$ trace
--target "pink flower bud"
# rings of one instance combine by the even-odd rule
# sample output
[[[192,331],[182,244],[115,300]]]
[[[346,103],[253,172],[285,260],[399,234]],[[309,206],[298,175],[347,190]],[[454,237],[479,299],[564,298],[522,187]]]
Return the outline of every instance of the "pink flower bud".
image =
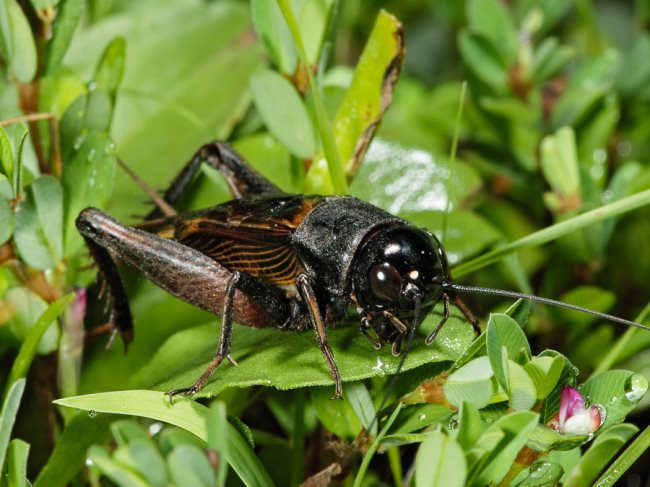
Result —
[[[549,426],[563,434],[572,435],[588,435],[596,431],[602,424],[604,419],[601,411],[601,407],[597,405],[592,405],[588,408],[585,408],[585,402],[579,391],[572,387],[566,386],[562,389],[560,408],[558,415],[549,422]]]

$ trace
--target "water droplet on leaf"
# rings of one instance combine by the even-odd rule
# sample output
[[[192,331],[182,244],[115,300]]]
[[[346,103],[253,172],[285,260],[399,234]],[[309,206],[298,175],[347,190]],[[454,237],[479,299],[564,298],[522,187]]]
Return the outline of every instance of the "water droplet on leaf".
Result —
[[[88,416],[91,418],[93,418],[97,415],[96,411],[91,409],[91,410],[88,411]]]
[[[648,387],[648,383],[646,378],[640,374],[634,374],[629,377],[625,384],[625,396],[630,402],[636,403],[644,396],[647,391]]]

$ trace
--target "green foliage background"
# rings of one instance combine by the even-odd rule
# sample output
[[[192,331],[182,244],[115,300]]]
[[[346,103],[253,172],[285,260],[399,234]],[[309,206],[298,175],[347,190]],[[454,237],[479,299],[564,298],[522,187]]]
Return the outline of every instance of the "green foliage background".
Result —
[[[650,163],[650,6],[648,2],[499,0],[305,1],[277,2],[294,12],[305,50],[302,54],[275,3],[259,1],[0,0],[0,119],[9,121],[1,134],[0,217],[0,384],[6,391],[0,445],[10,438],[1,484],[24,485],[25,476],[44,486],[57,479],[101,485],[208,485],[224,483],[294,485],[337,460],[343,467],[342,483],[399,485],[407,477],[417,485],[551,485],[561,476],[565,485],[590,485],[637,430],[647,427],[647,398],[620,405],[631,381],[650,377],[650,333],[623,329],[586,315],[535,306],[529,316],[516,306],[506,328],[475,341],[470,327],[455,315],[431,348],[418,341],[390,398],[408,403],[403,410],[388,408],[378,426],[372,419],[398,361],[386,349],[376,353],[352,325],[331,331],[332,346],[346,385],[346,401],[332,405],[329,376],[312,336],[236,327],[233,354],[242,365],[220,369],[202,395],[220,399],[167,411],[157,395],[88,396],[65,404],[94,412],[90,415],[50,404],[57,398],[138,388],[162,391],[189,384],[210,359],[217,341],[218,319],[173,298],[128,269],[123,269],[135,321],[136,338],[126,354],[119,340],[106,352],[104,339],[83,341],[84,319],[75,313],[74,293],[90,285],[86,327],[106,321],[74,218],[86,205],[100,206],[129,224],[151,208],[139,187],[115,165],[118,157],[154,188],[164,188],[202,143],[226,138],[260,171],[285,191],[326,193],[346,191],[434,231],[443,240],[454,275],[460,282],[532,292],[632,319],[644,320],[650,294]],[[589,399],[610,407],[608,426],[635,408],[628,422],[604,431],[582,457],[576,446],[586,440],[545,436],[544,423],[557,410],[561,385],[588,381]],[[401,22],[406,40],[405,63],[386,114],[377,84],[395,55],[395,19],[377,16],[383,7]],[[448,403],[431,401],[422,391],[439,373],[458,372],[474,359],[490,362],[494,373],[468,386],[461,372],[445,384]],[[181,207],[198,208],[229,200],[228,188],[219,176],[206,169]],[[484,255],[492,249],[565,221],[570,225],[551,237],[532,239],[488,266]],[[487,325],[489,313],[506,310],[512,303],[483,295],[466,300]],[[362,132],[375,118],[382,123],[360,167],[352,154]],[[152,437],[151,420],[118,421],[108,413],[122,412],[167,421],[202,438],[168,426]],[[585,226],[570,232],[575,217],[607,204],[620,205],[614,219],[588,214]],[[566,448],[517,467],[513,457],[526,445],[546,451]],[[647,430],[623,456],[619,476],[648,445]],[[35,113],[52,113],[55,119],[17,121],[9,119]],[[520,373],[520,382],[498,368],[499,362]],[[308,71],[314,75],[320,97],[309,89]],[[425,330],[436,324],[440,314],[428,318]],[[341,455],[321,452],[323,442]],[[627,472],[648,475],[644,465]],[[531,349],[523,358],[519,353],[523,342]],[[485,390],[488,406],[476,397]]]

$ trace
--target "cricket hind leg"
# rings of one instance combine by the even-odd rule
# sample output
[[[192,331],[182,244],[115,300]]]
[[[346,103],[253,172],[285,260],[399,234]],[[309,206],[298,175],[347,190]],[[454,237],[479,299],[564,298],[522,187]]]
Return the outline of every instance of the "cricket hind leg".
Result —
[[[76,222],[78,230],[86,239],[94,255],[99,256],[98,263],[102,272],[108,269],[108,275],[115,277],[109,282],[110,290],[123,298],[115,302],[129,306],[114,263],[113,256],[133,267],[170,294],[216,315],[225,315],[222,327],[222,340],[218,350],[229,350],[231,324],[234,319],[249,326],[262,327],[270,324],[281,325],[290,317],[289,300],[279,290],[242,272],[232,273],[202,253],[173,240],[163,238],[139,229],[122,225],[112,217],[95,208],[89,208],[81,212]]]
[[[238,199],[256,194],[271,193],[283,193],[280,189],[254,169],[226,142],[214,141],[201,147],[184,167],[172,182],[168,190],[164,193],[163,198],[169,205],[174,205],[186,190],[200,169],[202,163],[204,162],[221,173],[229,186],[234,199]],[[158,208],[154,208],[145,218],[149,220],[163,217],[163,212]]]
[[[116,333],[119,332],[126,348],[133,338],[133,326],[132,317],[128,300],[124,287],[115,263],[109,252],[104,248],[97,244],[91,238],[85,237],[84,238],[92,256],[97,265],[104,280],[104,285],[108,287],[108,296],[106,297],[111,307],[109,322],[109,328],[111,335],[108,346],[112,343]]]

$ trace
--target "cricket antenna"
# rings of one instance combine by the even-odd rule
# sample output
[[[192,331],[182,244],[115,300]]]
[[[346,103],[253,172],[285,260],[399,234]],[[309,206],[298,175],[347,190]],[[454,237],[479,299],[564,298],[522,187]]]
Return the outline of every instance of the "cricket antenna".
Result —
[[[495,295],[516,299],[523,299],[544,304],[570,309],[593,315],[606,320],[645,330],[650,331],[650,326],[643,325],[639,323],[608,314],[595,311],[579,306],[543,297],[506,290],[491,288],[468,286],[448,282],[443,287],[459,293],[475,293]]]

